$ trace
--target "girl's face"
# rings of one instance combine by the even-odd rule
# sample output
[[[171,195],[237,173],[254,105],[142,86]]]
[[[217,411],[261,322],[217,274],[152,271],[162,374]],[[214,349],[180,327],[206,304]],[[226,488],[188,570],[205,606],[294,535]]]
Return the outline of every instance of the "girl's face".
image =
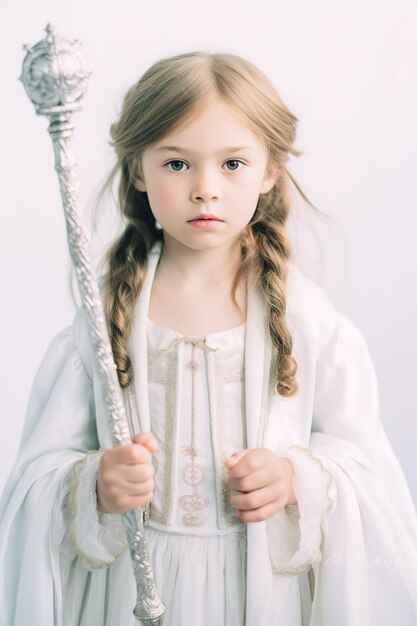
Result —
[[[255,211],[260,194],[271,190],[277,175],[276,169],[268,168],[266,148],[253,132],[234,117],[231,109],[219,99],[212,99],[199,114],[180,129],[168,134],[144,151],[141,161],[141,177],[137,178],[135,186],[141,191],[146,191],[153,214],[164,230],[164,246],[180,245],[195,250],[204,250],[232,245],[250,221]]]

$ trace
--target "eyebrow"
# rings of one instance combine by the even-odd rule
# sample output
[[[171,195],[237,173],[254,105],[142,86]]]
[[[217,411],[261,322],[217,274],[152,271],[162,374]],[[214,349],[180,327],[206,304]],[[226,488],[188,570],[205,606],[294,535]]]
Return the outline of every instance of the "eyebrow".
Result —
[[[193,151],[181,147],[169,146],[161,146],[156,150],[157,152],[164,151],[174,152],[181,153],[187,153],[193,154]],[[252,150],[255,148],[248,146],[240,146],[236,147],[225,147],[220,149],[217,153],[228,152],[236,152],[246,150]]]

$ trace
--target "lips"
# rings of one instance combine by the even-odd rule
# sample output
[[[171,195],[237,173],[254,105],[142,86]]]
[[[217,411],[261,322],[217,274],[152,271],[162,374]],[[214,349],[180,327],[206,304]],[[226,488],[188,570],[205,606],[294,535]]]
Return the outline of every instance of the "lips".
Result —
[[[201,231],[212,231],[221,228],[220,224],[224,221],[214,215],[210,214],[202,214],[188,221],[191,228]]]
[[[216,216],[211,214],[202,214],[190,220],[189,221],[189,222],[193,222],[203,220],[220,221],[224,221],[222,220]]]

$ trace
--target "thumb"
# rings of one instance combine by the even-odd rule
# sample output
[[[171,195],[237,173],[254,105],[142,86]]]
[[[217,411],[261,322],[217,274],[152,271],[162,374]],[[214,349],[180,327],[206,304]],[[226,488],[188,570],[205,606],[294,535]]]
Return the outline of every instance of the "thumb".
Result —
[[[152,433],[148,432],[149,433],[137,433],[132,439],[132,443],[136,443],[142,445],[147,448],[150,452],[154,452],[158,450],[158,443],[156,439]]]
[[[246,453],[248,449],[242,449],[244,450],[237,451],[231,455],[227,461],[226,460],[226,465],[229,469],[235,466]]]

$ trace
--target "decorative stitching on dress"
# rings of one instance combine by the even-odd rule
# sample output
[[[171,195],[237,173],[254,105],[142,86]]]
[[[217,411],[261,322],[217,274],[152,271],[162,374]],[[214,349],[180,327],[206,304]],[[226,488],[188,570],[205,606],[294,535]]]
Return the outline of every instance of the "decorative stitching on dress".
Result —
[[[288,567],[285,565],[279,565],[272,556],[272,541],[271,530],[267,522],[267,534],[271,567],[274,574],[284,574],[295,575],[304,574],[308,572],[313,564],[319,562],[322,556],[321,549],[321,543],[323,538],[322,529],[322,525],[328,511],[332,504],[332,501],[329,495],[333,479],[329,471],[325,469],[323,464],[319,458],[315,456],[310,449],[304,448],[297,444],[292,444],[287,450],[293,449],[301,453],[309,458],[317,465],[320,472],[327,477],[326,492],[326,497],[327,503],[320,515],[319,525],[321,536],[320,543],[316,547],[307,561],[298,567]],[[297,516],[295,521],[298,525],[298,529],[301,533],[299,526],[300,517],[299,512],[299,508],[296,503],[295,505],[286,505],[287,514],[291,517]]]
[[[311,558],[302,565],[296,568],[287,567],[285,566],[279,566],[270,554],[271,567],[273,574],[296,575],[306,574],[310,570],[311,566],[319,560],[321,555],[320,550],[317,550],[311,557]],[[271,540],[270,531],[267,524],[267,528],[268,544]]]
[[[318,464],[322,472],[327,475],[328,479],[326,495],[327,500],[327,504],[325,510],[326,513],[332,506],[333,502],[330,496],[331,487],[333,480],[331,473],[325,468],[320,458],[314,455],[310,448],[304,448],[297,444],[294,444],[290,446],[289,445],[289,449],[297,449],[308,456],[317,464]]]
[[[176,375],[178,371],[178,352],[172,349],[181,343],[190,343],[207,351],[214,351],[218,349],[207,347],[204,338],[182,336],[173,340],[164,348],[156,349],[148,347],[148,381],[164,384],[166,390],[165,407],[164,452],[164,465],[161,512],[156,509],[154,499],[149,506],[149,518],[160,523],[167,524],[170,511],[172,507],[173,479],[173,459],[174,435],[177,431],[177,417],[176,413],[177,395],[177,384]]]
[[[175,351],[170,351],[166,348],[161,350],[148,347],[148,381],[165,385],[165,416],[164,439],[164,459],[161,500],[161,511],[157,510],[154,499],[150,504],[148,512],[150,519],[160,523],[167,524],[171,506],[172,506],[171,497],[173,490],[173,449],[174,435],[177,431],[177,422],[176,409],[177,393],[176,374],[178,365],[177,362],[177,355]]]
[[[227,457],[225,445],[226,440],[225,403],[225,387],[226,383],[241,381],[244,376],[244,351],[242,347],[237,347],[218,352],[214,357],[213,367],[208,367],[209,380],[211,391],[211,403],[217,405],[214,414],[218,420],[212,420],[214,438],[213,445],[217,464],[220,493],[220,500],[218,509],[219,527],[223,528],[231,526],[244,526],[245,522],[237,516],[235,510],[231,505],[231,489],[228,483],[228,476],[225,464]]]
[[[213,444],[217,469],[217,482],[220,489],[220,500],[218,504],[219,527],[238,526],[245,527],[245,522],[237,516],[231,504],[231,490],[228,484],[226,467],[224,398],[225,384],[241,380],[244,375],[244,348],[240,347],[223,350],[207,346],[205,338],[181,336],[170,342],[166,347],[158,349],[148,346],[148,354],[149,382],[164,384],[166,389],[165,410],[165,454],[161,511],[156,510],[154,502],[150,503],[149,514],[150,519],[166,524],[173,490],[172,480],[173,476],[173,433],[177,431],[177,418],[176,413],[177,395],[176,374],[178,370],[178,352],[173,349],[181,343],[192,344],[192,356],[188,366],[192,374],[192,415],[195,408],[195,376],[197,369],[194,364],[196,347],[200,348],[206,353],[212,428],[214,433]],[[188,512],[182,519],[185,526],[200,526],[206,523],[207,519],[200,511],[208,505],[208,497],[204,494],[197,494],[193,489],[193,495],[183,496],[178,499],[181,508]],[[205,477],[204,468],[192,462],[183,469],[182,476],[186,483],[196,487]],[[194,459],[198,450],[193,440],[185,451]],[[213,414],[217,414],[217,418],[213,418]]]
[[[189,463],[182,469],[182,477],[185,483],[192,487],[192,494],[181,496],[178,500],[180,508],[186,512],[181,519],[183,525],[191,527],[201,527],[207,523],[207,516],[201,511],[208,506],[209,502],[208,496],[197,492],[198,487],[206,477],[205,472],[203,467],[194,461],[198,455],[198,449],[196,445],[195,428],[195,417],[196,375],[199,368],[199,364],[196,358],[195,351],[197,345],[203,349],[207,349],[205,342],[189,340],[185,339],[185,343],[191,343],[191,360],[184,366],[191,371],[191,440],[190,444],[183,447],[183,453],[191,458],[191,463]]]
[[[73,464],[71,473],[72,475],[72,481],[68,499],[68,503],[71,515],[70,522],[67,527],[68,535],[72,542],[75,553],[89,564],[92,569],[101,569],[109,567],[120,555],[126,546],[126,542],[124,542],[121,548],[114,553],[109,553],[113,558],[109,561],[94,559],[83,550],[79,545],[73,530],[73,524],[78,514],[77,495],[77,491],[80,480],[80,476],[84,470],[87,460],[92,456],[102,455],[105,450],[100,449],[96,450],[88,451],[84,457]],[[112,529],[118,529],[120,526],[120,515],[100,514],[97,513],[99,526],[109,527]],[[117,519],[115,524],[109,523],[116,517]],[[100,524],[100,519],[104,520],[106,524]],[[108,545],[104,548],[109,551]],[[98,501],[96,497],[95,503]]]

